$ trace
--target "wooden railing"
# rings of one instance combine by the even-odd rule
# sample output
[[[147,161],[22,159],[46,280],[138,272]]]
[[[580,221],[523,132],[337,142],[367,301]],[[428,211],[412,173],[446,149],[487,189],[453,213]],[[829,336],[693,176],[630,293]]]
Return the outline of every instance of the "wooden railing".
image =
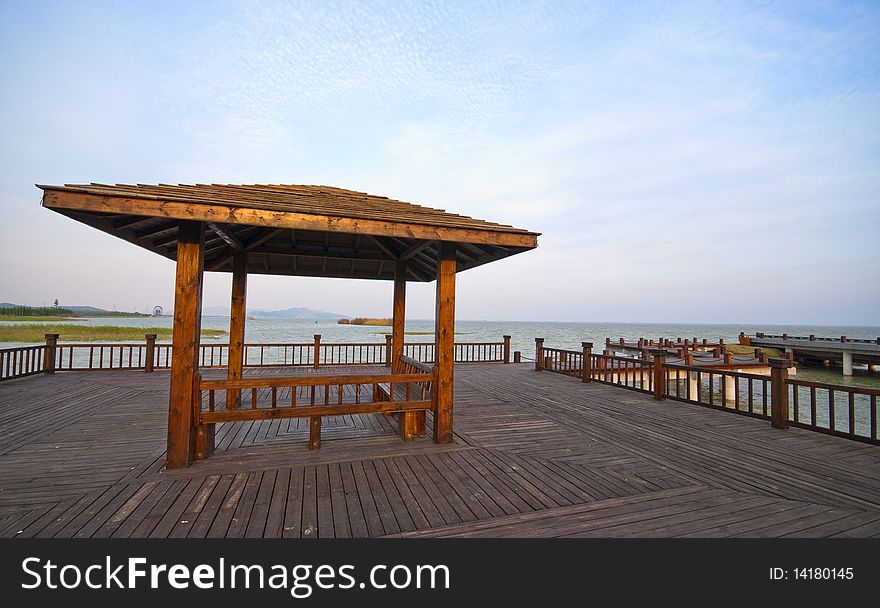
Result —
[[[877,401],[880,390],[854,386],[834,385],[785,377],[785,395],[774,396],[774,367],[770,376],[751,374],[727,370],[714,370],[689,366],[665,364],[666,378],[665,396],[672,399],[689,402],[769,420],[773,417],[774,402],[783,401],[775,407],[786,409],[779,414],[784,416],[788,425],[872,443],[878,443]]]
[[[95,370],[126,369],[139,369],[145,366],[146,345],[140,344],[82,343],[84,344],[59,344],[56,348],[57,355],[56,364],[57,371],[86,369]]]
[[[770,376],[676,364],[664,364],[664,396],[674,400],[690,402],[716,409],[728,410],[742,414],[769,420],[771,415],[771,380]]]
[[[155,334],[148,334],[143,343],[57,343],[57,336],[48,333],[46,345],[29,346],[0,350],[0,381],[40,373],[50,373],[56,371],[97,371],[142,369],[146,371],[171,368],[172,345],[157,343]],[[315,367],[366,364],[379,364],[390,365],[392,343],[391,336],[387,336],[385,342],[369,343],[322,343],[320,335],[315,335],[312,342],[298,343],[247,343],[244,348],[244,366],[249,367],[290,366]],[[502,342],[455,343],[455,363],[484,362],[510,363],[511,359],[510,336],[505,336]],[[229,345],[224,343],[203,343],[199,349],[199,363],[201,368],[214,368],[228,366]],[[404,354],[419,362],[432,363],[434,359],[434,344],[429,341],[404,344]],[[51,358],[51,366],[45,364]]]
[[[653,364],[648,360],[601,354],[591,355],[590,380],[647,393],[653,392]]]
[[[860,387],[834,385],[795,379],[788,379],[789,402],[792,410],[791,425],[826,433],[880,444],[878,437],[878,421],[877,402],[880,390]]]
[[[792,426],[879,445],[877,403],[880,390],[852,386],[827,384],[789,378],[787,369],[792,363],[787,359],[772,359],[768,361],[770,376],[709,367],[666,363],[666,353],[661,349],[654,350],[652,360],[591,354],[592,343],[583,343],[583,352],[545,347],[541,338],[536,340],[535,370],[553,372],[580,378],[585,382],[595,381],[653,394],[656,399],[671,399],[772,421],[773,427],[784,428]],[[590,363],[584,370],[584,360]]]
[[[45,351],[45,345],[32,346],[16,348],[0,349],[0,380],[7,380],[29,376],[35,374],[43,373],[44,369]]]
[[[543,339],[536,339],[536,370],[544,370],[569,376],[580,378],[585,382],[595,381],[641,392],[652,392],[654,384],[653,363],[645,360],[606,354],[592,354],[592,343],[582,343],[582,351],[551,348],[543,345]],[[585,360],[589,365],[584,369]]]
[[[542,350],[541,355],[536,355],[536,360],[540,356],[540,368],[544,370],[565,375],[580,377],[582,373],[583,365],[583,353],[578,351],[545,347]]]
[[[509,337],[505,336],[505,342],[456,342],[454,346],[454,361],[458,363],[485,362],[510,363],[510,342]],[[430,342],[414,342],[404,344],[404,351],[405,355],[422,362],[433,363],[435,359],[434,354],[434,344]]]

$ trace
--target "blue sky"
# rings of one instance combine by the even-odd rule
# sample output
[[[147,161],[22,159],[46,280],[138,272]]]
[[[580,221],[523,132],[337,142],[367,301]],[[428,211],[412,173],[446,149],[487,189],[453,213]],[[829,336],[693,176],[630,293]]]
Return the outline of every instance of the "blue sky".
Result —
[[[3,219],[0,300],[36,304],[53,301],[140,310],[172,303],[174,263],[41,208],[34,182],[141,182],[318,183],[362,190],[543,232],[538,250],[460,274],[458,316],[465,319],[880,324],[880,6],[875,2],[712,3],[314,2],[7,2],[0,3],[0,207]],[[383,315],[390,311],[390,284],[255,276],[250,283],[250,305],[263,308],[306,306],[348,314]],[[430,318],[433,310],[433,284],[410,288],[409,315]],[[205,305],[228,302],[229,276],[210,274],[206,282]]]

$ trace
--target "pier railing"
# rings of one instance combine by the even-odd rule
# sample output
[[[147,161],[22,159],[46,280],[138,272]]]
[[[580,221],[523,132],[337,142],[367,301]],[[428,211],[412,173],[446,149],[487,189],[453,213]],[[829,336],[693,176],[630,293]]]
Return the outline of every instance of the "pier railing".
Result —
[[[592,354],[592,343],[583,342],[581,351],[547,347],[543,345],[543,339],[537,339],[535,361],[537,369],[579,378],[586,382],[595,381],[641,392],[652,393],[654,385],[653,365],[650,361],[608,354]],[[585,360],[589,365],[584,367]]]
[[[172,344],[157,343],[155,334],[148,334],[142,343],[58,343],[58,335],[47,333],[46,344],[5,349],[0,349],[0,381],[41,373],[59,371],[156,370],[170,368],[172,359]],[[371,364],[391,366],[392,336],[386,336],[385,342],[367,343],[323,343],[320,335],[314,335],[312,342],[292,343],[252,343],[244,345],[244,367],[290,366],[314,367]],[[484,362],[511,363],[510,335],[498,342],[456,342],[454,350],[454,362],[459,363]],[[230,345],[223,343],[202,343],[199,349],[199,366],[205,368],[227,367]],[[425,363],[434,363],[434,342],[412,342],[404,344],[404,355]]]
[[[850,338],[846,336],[834,337],[823,337],[814,335],[804,336],[794,336],[786,334],[767,334],[762,332],[758,332],[754,335],[756,339],[769,339],[792,340],[815,342],[838,343],[873,344],[880,344],[880,337],[874,339],[854,338]],[[740,333],[740,342],[750,337],[744,333]]]
[[[878,422],[877,401],[880,396],[880,390],[860,387],[836,385],[794,379],[790,379],[786,382],[789,393],[788,399],[792,409],[791,425],[839,436],[863,440],[878,444]]]
[[[24,377],[44,372],[45,345],[36,345],[27,347],[0,349],[0,381]]]
[[[584,382],[599,382],[652,394],[659,400],[668,399],[771,421],[776,428],[797,427],[874,444],[880,445],[877,404],[880,390],[848,385],[836,385],[789,378],[788,369],[791,364],[789,359],[770,359],[766,365],[770,375],[666,362],[665,350],[653,349],[651,359],[621,357],[604,354],[591,354],[592,343],[583,343],[583,351],[560,349],[543,346],[543,339],[536,339],[535,369],[579,378]]]

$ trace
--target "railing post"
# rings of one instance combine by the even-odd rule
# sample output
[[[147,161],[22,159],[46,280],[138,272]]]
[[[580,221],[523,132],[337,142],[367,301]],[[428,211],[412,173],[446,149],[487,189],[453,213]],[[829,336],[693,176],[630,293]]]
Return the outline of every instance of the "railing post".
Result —
[[[535,338],[536,347],[535,364],[535,371],[541,371],[543,367],[543,348],[544,338]]]
[[[593,346],[593,342],[582,342],[582,347],[583,351],[582,358],[582,382],[587,383],[591,381],[592,370],[591,365],[591,351]]]
[[[146,373],[150,373],[154,371],[155,359],[155,345],[157,334],[146,334],[145,337],[146,343],[144,368]]]
[[[385,337],[386,341],[385,348],[385,367],[392,367],[392,348],[393,334],[386,334]]]
[[[785,429],[789,428],[789,409],[788,388],[787,384],[790,362],[786,359],[781,359],[773,358],[768,361],[771,373],[771,424],[772,428]]]
[[[56,367],[56,350],[59,334],[46,333],[45,338],[46,344],[44,354],[43,371],[47,374],[54,374]]]
[[[519,364],[517,363],[521,363],[521,355],[522,355],[521,351],[514,351],[513,356],[513,362]]]
[[[662,349],[656,349],[652,351],[653,358],[653,372],[654,376],[653,389],[653,395],[655,400],[664,400],[666,390],[665,363],[667,352]]]
[[[314,338],[313,366],[316,370],[319,366],[321,334],[315,334]],[[318,423],[320,426],[320,419]]]
[[[503,346],[503,363],[509,364],[511,360],[511,335],[504,335],[503,338],[504,345]]]

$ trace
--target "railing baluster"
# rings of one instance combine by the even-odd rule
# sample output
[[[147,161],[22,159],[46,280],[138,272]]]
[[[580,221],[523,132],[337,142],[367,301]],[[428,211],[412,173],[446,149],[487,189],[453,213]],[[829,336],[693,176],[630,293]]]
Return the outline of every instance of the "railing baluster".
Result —
[[[811,420],[811,425],[815,427],[817,424],[817,411],[816,388],[812,385],[810,388]]]
[[[835,431],[835,422],[836,424],[835,415],[835,408],[834,389],[828,389],[828,399],[829,421],[830,429]]]
[[[849,419],[849,432],[851,435],[855,435],[855,394],[853,391],[849,391],[849,409],[848,413]]]
[[[876,395],[870,395],[870,437],[873,439],[878,439],[877,426],[877,399]]]

